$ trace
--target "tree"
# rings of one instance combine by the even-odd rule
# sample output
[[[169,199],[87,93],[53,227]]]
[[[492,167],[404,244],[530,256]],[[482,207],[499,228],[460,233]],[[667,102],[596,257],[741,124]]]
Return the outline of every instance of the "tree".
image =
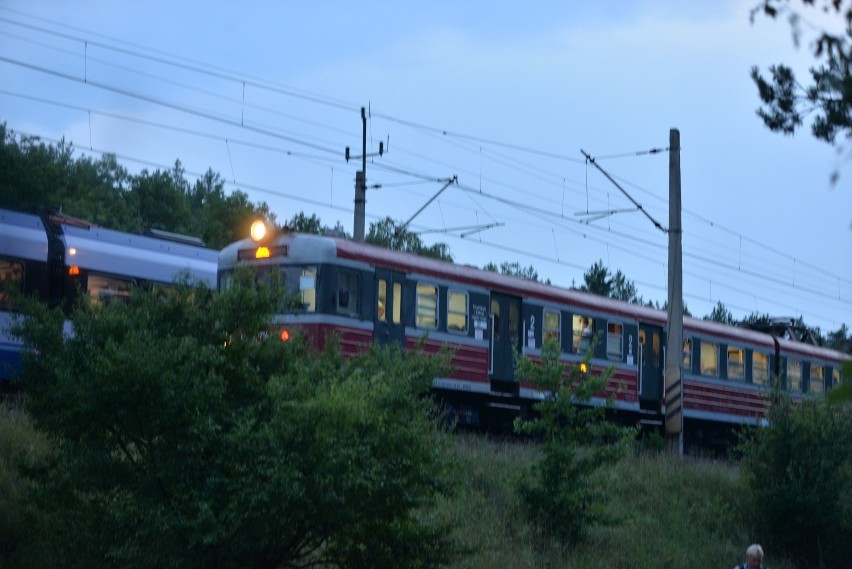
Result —
[[[388,217],[378,222],[371,222],[365,242],[381,246],[393,250],[410,252],[451,262],[452,258],[448,246],[443,243],[437,243],[427,247],[422,241],[419,235],[404,228],[399,227],[392,218]]]
[[[518,361],[518,376],[543,390],[546,395],[534,408],[537,417],[525,422],[516,419],[516,430],[541,437],[543,458],[529,469],[527,476],[519,481],[518,490],[527,512],[539,531],[556,537],[569,544],[583,538],[593,525],[606,521],[602,508],[607,498],[598,475],[600,469],[613,464],[621,458],[635,435],[635,431],[618,426],[605,420],[605,407],[588,406],[593,395],[603,393],[607,380],[613,373],[612,367],[603,373],[581,371],[589,368],[592,350],[588,350],[582,365],[567,365],[562,361],[559,343],[551,339],[543,344],[540,364],[523,357]]]
[[[802,0],[802,5],[814,10],[818,4],[823,13],[837,14],[844,23],[844,33],[831,33],[823,30],[811,45],[818,65],[810,69],[813,83],[804,87],[797,81],[794,71],[788,66],[781,64],[770,67],[771,80],[766,80],[757,67],[752,68],[751,75],[757,86],[760,97],[764,105],[757,113],[769,129],[791,135],[802,125],[804,117],[811,112],[817,112],[811,127],[814,136],[833,145],[839,134],[847,139],[852,137],[852,76],[849,71],[852,59],[852,2],[845,0]],[[765,0],[752,11],[752,21],[758,12],[776,20],[780,16],[786,16],[791,24],[795,45],[799,44],[802,33],[803,16],[791,7],[791,0]]]
[[[776,392],[767,417],[769,426],[754,429],[742,446],[743,458],[740,471],[746,489],[744,515],[753,525],[755,535],[801,567],[845,568],[852,557],[852,543],[848,538],[852,529],[852,409],[847,405],[834,405],[821,400],[806,399],[794,404],[784,393]]]
[[[633,282],[628,280],[621,270],[618,270],[612,280],[612,289],[611,296],[616,299],[621,300],[635,304],[644,304],[643,298],[638,294],[638,290]]]
[[[601,259],[592,265],[584,274],[584,285],[580,289],[600,296],[604,296],[636,304],[645,305],[644,299],[638,294],[638,290],[633,282],[627,279],[621,270],[617,270],[615,277],[611,276],[608,268],[604,266]]]
[[[518,277],[536,282],[540,282],[538,274],[533,266],[523,267],[517,261],[511,262],[503,261],[500,266],[499,269],[494,263],[490,262],[483,267],[484,270],[495,272],[499,272],[500,274]],[[549,278],[545,284],[550,284]]]
[[[449,485],[445,432],[438,426],[427,393],[442,361],[417,353],[378,349],[361,357],[344,361],[332,340],[325,351],[315,354],[300,337],[286,343],[264,339],[270,315],[283,299],[279,285],[255,283],[251,274],[237,273],[235,286],[214,296],[202,285],[182,281],[169,288],[134,289],[128,303],[93,304],[83,297],[69,318],[74,334],[65,334],[63,314],[30,302],[19,330],[26,346],[25,373],[20,384],[37,427],[46,434],[57,452],[53,463],[32,473],[43,491],[37,503],[51,514],[56,566],[79,567],[432,567],[442,565],[451,553],[446,530],[422,513]]]
[[[592,265],[583,275],[584,285],[579,289],[585,291],[601,296],[609,297],[612,291],[613,284],[609,272],[608,268],[604,266],[601,260]]]
[[[736,325],[737,321],[732,314],[721,301],[717,301],[717,302],[710,314],[703,317],[703,320],[717,322],[729,325]]]

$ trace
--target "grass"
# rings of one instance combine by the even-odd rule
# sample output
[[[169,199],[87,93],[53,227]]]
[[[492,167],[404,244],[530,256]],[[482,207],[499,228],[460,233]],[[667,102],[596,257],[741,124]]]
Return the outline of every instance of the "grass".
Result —
[[[743,562],[745,548],[752,542],[742,522],[743,514],[737,501],[740,494],[737,466],[727,462],[675,457],[664,454],[640,453],[626,459],[601,476],[611,501],[605,508],[612,523],[591,530],[585,543],[568,546],[541,537],[526,523],[522,506],[514,491],[514,483],[539,456],[534,444],[467,434],[455,437],[460,489],[453,499],[441,504],[439,515],[454,528],[454,537],[467,554],[452,566],[461,569],[556,567],[570,569],[598,569],[602,567],[621,569],[692,569],[696,567],[728,568]],[[777,569],[792,568],[767,552],[766,564]]]

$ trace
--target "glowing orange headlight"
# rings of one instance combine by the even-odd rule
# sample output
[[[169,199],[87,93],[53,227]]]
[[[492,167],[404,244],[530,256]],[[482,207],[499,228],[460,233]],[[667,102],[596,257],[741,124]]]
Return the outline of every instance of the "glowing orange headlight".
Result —
[[[70,266],[68,270],[68,274],[72,276],[77,276],[81,273],[78,266]]]
[[[280,336],[281,341],[286,342],[290,340],[291,339],[291,335],[289,330],[285,328],[281,329]]]
[[[268,248],[264,246],[262,246],[257,248],[255,255],[255,259],[267,258],[271,257],[270,256],[270,252]]]

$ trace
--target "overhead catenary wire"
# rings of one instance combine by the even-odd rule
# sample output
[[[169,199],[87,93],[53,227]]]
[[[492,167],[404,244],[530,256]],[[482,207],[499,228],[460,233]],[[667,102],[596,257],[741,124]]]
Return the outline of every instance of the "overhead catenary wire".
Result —
[[[845,280],[840,277],[835,275],[836,279],[833,278],[832,281],[837,288],[839,290],[840,286],[839,284],[841,280]],[[450,135],[445,134],[441,135],[450,138],[454,138],[458,140],[468,140],[462,136],[461,138],[453,136],[454,131],[450,131]],[[837,296],[842,296],[838,290]],[[371,113],[375,116],[377,116],[376,112]],[[472,198],[474,195],[469,195],[468,197]],[[487,144],[487,142],[483,142],[483,144]],[[558,154],[557,152],[552,154]],[[821,272],[825,272],[823,269]],[[232,141],[234,139],[229,139]],[[331,158],[328,159],[331,160]],[[579,163],[579,161],[576,162]]]

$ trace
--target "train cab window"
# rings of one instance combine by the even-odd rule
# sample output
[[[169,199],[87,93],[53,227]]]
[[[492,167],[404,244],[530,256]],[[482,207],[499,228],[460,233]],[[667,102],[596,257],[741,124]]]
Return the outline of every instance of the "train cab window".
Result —
[[[466,293],[453,291],[449,291],[448,296],[447,321],[447,329],[452,332],[467,332],[467,304],[468,298]]]
[[[424,328],[436,329],[438,320],[438,290],[436,286],[427,284],[417,284],[416,323],[417,327]]]
[[[354,316],[359,314],[360,288],[360,279],[357,273],[342,270],[338,272],[336,302],[336,313]]]
[[[820,365],[811,364],[810,372],[809,393],[822,394],[825,392],[824,367]]]
[[[542,339],[544,343],[550,340],[554,340],[559,345],[561,341],[560,315],[561,316],[559,311],[544,309],[543,312],[543,335]]]
[[[12,305],[12,297],[15,292],[22,291],[24,270],[23,272],[23,263],[4,259],[0,259],[0,308],[10,308]]]
[[[386,311],[387,305],[387,280],[383,279],[378,279],[377,296],[377,320],[381,322],[387,322],[387,317]]]
[[[728,379],[741,381],[745,379],[745,351],[741,348],[729,346],[727,349],[727,375]]]
[[[620,361],[622,360],[623,352],[622,348],[623,330],[623,326],[621,323],[609,322],[607,325],[607,349],[606,351],[608,359]]]
[[[687,371],[691,371],[692,367],[692,338],[684,337],[683,342],[683,369]]]
[[[316,288],[317,270],[315,266],[302,269],[299,279],[299,288],[302,304],[302,309],[307,312],[315,312],[316,308]]]
[[[87,292],[91,300],[97,304],[106,304],[118,300],[124,302],[129,301],[130,287],[133,284],[131,280],[105,276],[90,274],[87,280]]]
[[[590,347],[594,334],[594,320],[587,316],[574,314],[572,318],[572,326],[573,336],[572,345],[574,353],[585,354]]]
[[[788,359],[787,364],[787,389],[791,392],[802,392],[802,363],[800,360]]]
[[[766,354],[758,352],[753,352],[752,381],[754,384],[765,385],[769,385],[769,356]]]
[[[719,377],[719,348],[718,344],[702,341],[700,344],[700,366],[699,371],[701,375],[715,377]]]

